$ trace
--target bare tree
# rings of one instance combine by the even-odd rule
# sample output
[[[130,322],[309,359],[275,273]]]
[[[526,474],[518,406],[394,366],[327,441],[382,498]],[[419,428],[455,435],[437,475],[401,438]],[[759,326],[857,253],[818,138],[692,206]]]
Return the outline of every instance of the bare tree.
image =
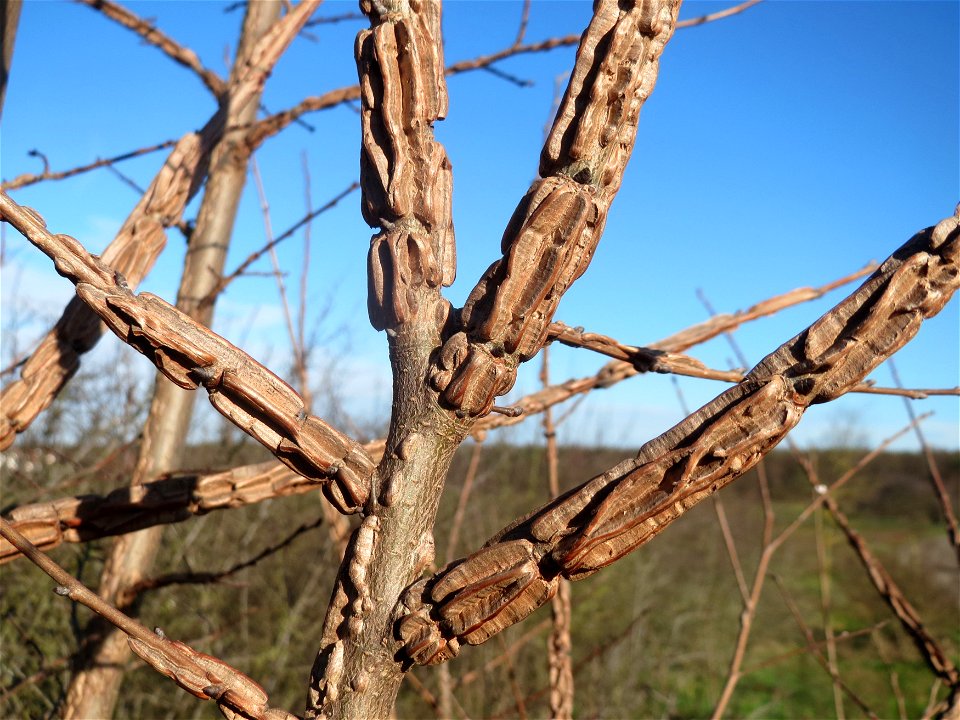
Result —
[[[85,0],[194,72],[219,103],[204,129],[182,137],[110,249],[98,258],[71,236],[51,233],[39,212],[0,193],[0,216],[52,260],[58,273],[75,284],[77,296],[55,328],[21,366],[21,378],[6,387],[0,441],[8,448],[66,384],[105,327],[154,363],[160,373],[130,486],[96,498],[71,498],[15,508],[0,523],[0,559],[26,556],[56,580],[56,592],[88,607],[118,631],[88,627],[63,712],[70,717],[109,716],[115,703],[128,649],[201,700],[213,699],[227,718],[289,718],[256,682],[227,663],[148,629],[132,617],[159,541],[160,526],[214,509],[233,507],[319,488],[333,509],[359,518],[345,546],[307,688],[306,718],[390,717],[400,685],[414,667],[450,661],[467,645],[480,645],[552,600],[557,619],[551,640],[551,713],[572,717],[568,582],[587,578],[648,541],[690,509],[751,469],[794,429],[808,407],[856,391],[919,396],[939,391],[872,387],[864,379],[945,306],[960,285],[960,211],[917,233],[880,265],[854,275],[863,284],[813,324],[769,354],[748,372],[710,368],[684,353],[699,342],[833,288],[805,289],[771,299],[738,316],[721,316],[648,347],[637,347],[553,321],[560,299],[590,264],[634,146],[641,108],[654,89],[662,55],[678,25],[679,0],[598,0],[583,35],[524,44],[527,5],[516,41],[503,51],[449,67],[444,59],[439,0],[361,1],[368,26],[356,35],[359,86],[335,90],[258,121],[259,96],[273,65],[309,22],[320,0],[303,0],[282,14],[280,2],[249,3],[230,77],[224,81],[154,25],[107,0]],[[359,99],[361,215],[374,230],[368,258],[368,308],[371,325],[386,333],[393,374],[393,401],[385,439],[365,444],[311,412],[301,343],[299,353],[301,392],[210,328],[215,297],[224,288],[224,257],[252,151],[303,114]],[[463,308],[453,307],[442,291],[456,276],[451,163],[433,128],[447,113],[446,75],[491,65],[506,56],[578,43],[576,61],[540,155],[539,176],[523,195],[503,234],[502,252],[476,282]],[[443,487],[458,447],[468,438],[544,410],[551,459],[548,501],[509,524],[472,553],[436,567],[434,532]],[[550,408],[558,402],[651,370],[733,382],[732,386],[626,460],[560,493]],[[957,713],[960,679],[956,666],[838,507],[832,493],[808,470],[820,493],[794,524],[825,506],[846,534],[881,595],[947,691],[937,711]],[[278,460],[216,473],[177,475],[195,392],[203,389],[216,410],[272,453]],[[513,388],[519,368],[552,341],[592,349],[613,358],[597,376],[550,386],[544,364],[544,389],[505,408],[495,403]],[[37,548],[119,534],[96,595]],[[176,304],[134,289],[163,250],[165,229],[184,227],[191,243]],[[716,715],[720,717],[736,685],[767,561],[795,526],[773,538],[771,517],[761,560],[750,592],[732,542],[728,544],[745,604],[740,638]],[[183,226],[183,209],[206,180],[196,226]],[[825,660],[834,687],[871,712]],[[955,513],[945,492],[937,494],[956,544]],[[752,2],[686,24],[695,25],[745,10]],[[444,699],[430,703],[448,715],[453,702],[448,684]],[[525,700],[515,687],[517,712],[524,715]]]

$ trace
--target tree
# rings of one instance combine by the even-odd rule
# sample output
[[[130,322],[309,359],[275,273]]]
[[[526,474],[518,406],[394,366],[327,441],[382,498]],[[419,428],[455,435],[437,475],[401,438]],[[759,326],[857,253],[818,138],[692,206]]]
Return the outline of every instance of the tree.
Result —
[[[635,141],[640,107],[653,90],[660,56],[676,25],[678,2],[597,3],[541,157],[539,175],[521,201],[503,236],[502,257],[489,266],[459,310],[440,292],[455,276],[451,166],[432,126],[446,114],[447,100],[438,3],[362,4],[371,26],[356,37],[360,87],[337,90],[256,122],[253,111],[271,67],[310,18],[317,4],[306,0],[275,21],[263,3],[249,5],[235,64],[226,83],[181,47],[121,8],[101,2],[95,4],[194,70],[219,102],[204,130],[183,136],[102,262],[69,237],[49,234],[38,214],[3,196],[2,217],[56,262],[57,271],[75,283],[79,299],[21,372],[24,382],[6,388],[8,445],[63,385],[100,332],[99,321],[151,360],[165,377],[186,390],[205,388],[215,408],[273,452],[293,473],[262,468],[270,496],[318,486],[337,511],[363,516],[347,542],[309,686],[307,716],[387,716],[408,668],[452,659],[464,644],[480,644],[550,600],[564,581],[585,578],[652,538],[681,514],[750,469],[795,426],[807,407],[865,387],[862,380],[944,306],[957,287],[957,215],[919,233],[871,274],[861,288],[744,375],[710,369],[682,354],[693,342],[687,334],[641,349],[552,322],[560,298],[590,264]],[[309,403],[273,373],[209,329],[211,301],[222,288],[223,259],[250,151],[305,112],[354,98],[360,99],[362,213],[374,232],[368,262],[370,321],[387,336],[394,371],[391,422],[382,448],[367,448],[309,411]],[[494,404],[513,387],[519,365],[534,357],[549,340],[596,349],[618,360],[586,389],[651,370],[738,381],[733,387],[625,460],[508,526],[476,552],[417,579],[432,562],[432,534],[441,491],[456,449],[471,434],[571,394],[570,386],[550,389],[506,408]],[[5,521],[3,537],[55,576],[65,595],[89,605],[128,635],[134,652],[195,695],[214,698],[228,716],[282,717],[255,683],[221,661],[156,635],[112,610],[30,548]],[[217,258],[185,269],[176,309],[153,295],[131,291],[162,249],[164,227],[176,225],[205,174],[206,188],[196,227],[186,227],[191,247],[218,244]],[[104,498],[98,511],[149,499],[152,476],[176,469],[190,408],[173,412],[163,398],[171,386],[159,380],[150,418],[169,447],[160,449],[148,425],[130,492],[123,500]],[[860,552],[933,669],[950,686],[950,703],[956,703],[957,670],[937,642],[910,613],[868,551]],[[113,603],[149,569],[149,549],[142,558],[121,541],[114,550],[112,565],[133,564],[129,575],[107,570]],[[108,712],[120,674],[111,670],[113,691],[85,689],[82,669],[75,676],[68,713]],[[21,507],[10,516],[39,539],[52,528]],[[195,482],[175,495],[186,510],[205,501]],[[939,498],[956,548],[956,522],[941,482]],[[710,323],[699,335],[732,329],[743,317]],[[53,514],[54,543],[62,540],[63,517]],[[96,710],[82,709],[92,696],[108,699]],[[462,67],[488,66],[501,56],[487,56]],[[764,314],[809,292],[759,308]],[[540,50],[576,40],[569,38],[535,44]],[[505,54],[527,50],[520,38]],[[217,229],[206,239],[204,218]],[[220,181],[228,198],[216,201]]]

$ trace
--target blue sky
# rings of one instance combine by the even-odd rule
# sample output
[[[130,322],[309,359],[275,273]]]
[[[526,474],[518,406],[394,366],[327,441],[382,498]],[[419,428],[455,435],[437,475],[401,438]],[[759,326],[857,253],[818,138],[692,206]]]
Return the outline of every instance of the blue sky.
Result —
[[[796,286],[824,284],[888,254],[917,231],[952,213],[960,197],[960,64],[957,57],[960,5],[956,2],[812,2],[768,0],[738,16],[678,32],[665,50],[658,85],[643,112],[637,146],[593,264],[562,302],[556,318],[634,344],[650,343],[707,317],[695,293],[701,288],[720,312],[731,312]],[[203,125],[214,102],[193,75],[89,8],[71,3],[28,0],[24,6],[3,117],[0,168],[4,180],[41,167],[27,152],[37,147],[59,170],[178,136]],[[553,100],[555,79],[570,69],[575,51],[571,48],[506,60],[497,67],[534,84],[522,88],[482,71],[449,79],[450,116],[436,127],[454,165],[454,213],[459,258],[458,279],[448,296],[459,305],[485,267],[498,256],[501,230],[537,169],[540,142]],[[365,308],[365,259],[370,232],[359,217],[357,194],[314,223],[309,291],[310,322],[318,328],[315,377],[339,357],[332,383],[360,421],[386,418],[391,396],[385,337],[369,328]],[[301,154],[307,153],[315,207],[336,194],[358,176],[359,121],[353,109],[344,107],[304,117],[312,129],[295,126],[265,144],[257,154],[277,233],[304,214]],[[590,397],[564,425],[565,440],[637,446],[681,419],[671,379],[646,375]],[[73,234],[94,252],[104,248],[138,197],[115,177],[102,169],[70,180],[22,189],[15,198],[40,210],[53,230]],[[37,335],[73,291],[44,257],[7,229],[2,274],[4,361],[15,337],[21,348]],[[299,37],[268,82],[263,105],[276,112],[307,96],[357,82],[351,49],[359,22],[313,28],[314,41]],[[284,375],[290,360],[274,281],[266,276],[237,280],[221,303],[214,328]],[[224,13],[225,2],[131,2],[131,8],[198,53],[206,65],[224,75],[242,16]],[[901,399],[850,395],[832,404],[811,409],[795,435],[803,444],[828,443],[847,437],[872,444],[907,421]],[[444,26],[447,62],[500,50],[514,39],[521,5],[504,1],[456,0],[446,4]],[[896,357],[903,382],[916,387],[955,387],[960,375],[960,317],[956,300]],[[739,330],[738,339],[752,364],[844,297],[838,290],[827,297]],[[532,4],[527,41],[581,31],[589,18],[590,2],[539,0]],[[916,411],[935,411],[924,431],[938,446],[960,445],[960,404],[955,397],[915,402]],[[228,268],[264,243],[263,225],[252,183],[242,204]],[[172,233],[168,248],[142,288],[173,299],[183,256],[183,239]],[[560,348],[553,353],[554,380],[592,374],[605,360],[587,352]],[[725,368],[736,362],[722,337],[691,352],[710,365]],[[680,379],[689,406],[698,407],[723,389],[714,382]],[[121,164],[119,168],[146,186],[163,158],[160,153]],[[295,287],[303,243],[299,235],[279,248]],[[537,388],[535,360],[518,380],[514,397]],[[716,11],[729,3],[688,2],[683,18]],[[353,3],[328,2],[319,14],[334,15],[355,10]],[[882,365],[872,377],[890,385],[890,370]],[[525,441],[536,435],[536,423],[515,437]],[[218,422],[201,412],[198,423]]]

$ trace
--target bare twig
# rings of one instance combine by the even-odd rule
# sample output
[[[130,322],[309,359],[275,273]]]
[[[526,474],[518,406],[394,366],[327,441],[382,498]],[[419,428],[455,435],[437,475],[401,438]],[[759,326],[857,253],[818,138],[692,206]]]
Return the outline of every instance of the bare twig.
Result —
[[[210,152],[225,131],[226,107],[220,107],[199,133],[191,133],[181,138],[148,189],[101,257],[113,270],[121,273],[129,285],[136,286],[150,270],[165,245],[165,228],[178,222],[186,204],[201,186]],[[21,368],[21,381],[7,385],[0,394],[3,410],[0,414],[0,450],[10,446],[18,433],[23,432],[42,410],[46,408],[78,369],[81,355],[89,351],[100,338],[103,328],[97,316],[75,297],[55,327],[45,336],[29,359]],[[238,112],[257,95],[279,58],[321,0],[303,0],[273,27],[254,46],[237,72],[231,90],[230,105]]]
[[[871,583],[900,622],[901,626],[913,642],[932,671],[952,687],[960,686],[960,672],[937,642],[926,629],[919,614],[873,552],[863,537],[853,529],[847,517],[840,509],[833,496],[825,493],[819,498],[829,512],[834,521],[844,534],[866,570]],[[795,457],[805,471],[810,482],[815,487],[819,487],[819,479],[811,460],[798,452],[794,452]],[[911,429],[925,416],[920,416],[907,427]]]
[[[254,566],[292,544],[299,537],[321,525],[325,521],[322,517],[314,521],[302,524],[281,540],[265,548],[257,554],[222,571],[169,573],[145,579],[126,589],[120,599],[118,605],[122,609],[130,605],[142,593],[174,585],[199,584],[210,584],[219,583],[244,570]]]
[[[832,678],[834,678],[833,685],[834,703],[837,720],[845,720],[842,690],[837,680],[839,673],[837,658],[836,642],[831,614],[831,579],[827,546],[824,536],[823,519],[823,511],[818,511],[814,516],[814,531],[817,556],[817,564],[821,617],[825,639],[828,668]]]
[[[54,172],[45,167],[44,171],[38,174],[25,173],[0,184],[0,189],[8,191],[20,188],[48,180],[61,180],[99,168],[172,147],[176,144],[176,140],[169,140],[164,142],[135,150],[105,159],[98,159],[93,162],[66,170]]]
[[[551,632],[547,643],[550,692],[550,716],[555,720],[568,720],[573,717],[574,699],[574,681],[572,661],[571,618],[572,612],[569,582],[562,581],[551,601]],[[551,408],[546,408],[543,414],[542,424],[546,447],[548,497],[554,499],[560,495],[559,474],[559,460],[555,426]],[[542,354],[542,364],[540,378],[543,387],[549,387],[549,347],[544,347]]]
[[[257,123],[252,127],[248,136],[248,142],[255,147],[279,132],[306,113],[324,110],[360,99],[360,87],[356,85],[336,89],[319,96],[307,97],[295,106],[267,117]],[[495,53],[448,65],[445,72],[449,76],[485,68],[501,60],[516,55],[547,51],[560,47],[568,47],[576,44],[580,37],[578,33],[539,42],[510,47]]]
[[[248,273],[248,268],[265,254],[269,252],[281,242],[289,238],[301,228],[307,226],[315,218],[334,207],[347,196],[359,188],[359,183],[354,181],[336,196],[315,211],[309,212],[285,231],[261,248],[248,256],[236,269],[222,278],[215,289],[202,300],[200,304],[208,304],[231,283],[239,277]]]
[[[871,718],[877,718],[877,716],[864,701],[845,684],[819,649],[815,636],[805,621],[797,606],[778,576],[774,574],[773,578],[779,590],[784,601],[805,639],[806,649],[823,668],[831,678],[835,687],[839,687],[853,702]]]
[[[953,502],[947,490],[935,458],[918,423],[914,427],[916,436],[921,448],[928,467],[930,482],[946,525],[948,538],[960,561],[960,529],[953,506]],[[902,389],[903,386],[892,358],[889,362],[890,371],[896,387]],[[915,418],[915,413],[909,400],[905,398],[904,403],[908,416],[912,422]]]
[[[741,13],[762,1],[760,0],[747,0],[747,1],[726,9],[713,13],[708,14],[695,18],[678,21],[677,25],[678,29],[699,26],[714,21],[726,18]]]
[[[458,500],[457,506],[452,520],[450,533],[448,538],[445,562],[451,562],[456,556],[456,549],[466,509],[477,474],[484,443],[482,439],[475,442],[472,447],[470,459]]]
[[[194,51],[181,45],[158,29],[151,23],[141,18],[129,10],[109,0],[76,0],[101,12],[107,17],[139,35],[148,44],[155,46],[177,63],[192,70],[215,97],[220,98],[226,90],[226,83],[218,74],[204,66]]]
[[[858,271],[818,288],[798,288],[762,301],[745,310],[732,314],[720,314],[705,322],[691,326],[649,346],[649,351],[679,353],[748,322],[774,314],[786,308],[821,297],[828,292],[863,277],[877,267],[874,263]],[[566,381],[529,395],[516,403],[524,411],[520,418],[492,415],[482,419],[475,426],[475,433],[521,422],[527,416],[541,412],[544,408],[599,388],[606,388],[639,373],[632,363],[616,360],[607,364],[595,375]],[[569,327],[562,323],[552,323],[548,330],[550,338],[566,333]]]

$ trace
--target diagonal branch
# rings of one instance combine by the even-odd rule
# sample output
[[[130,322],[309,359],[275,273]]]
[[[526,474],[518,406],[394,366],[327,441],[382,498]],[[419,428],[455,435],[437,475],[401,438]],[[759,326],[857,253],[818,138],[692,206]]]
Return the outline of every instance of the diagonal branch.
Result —
[[[93,162],[66,170],[53,172],[46,166],[40,174],[26,173],[18,176],[9,181],[0,184],[0,189],[7,191],[13,190],[48,180],[59,180],[64,179],[93,170],[174,146],[176,142],[171,139],[162,143],[138,149],[109,158],[99,159]]]
[[[848,519],[832,496],[823,496],[823,503],[833,520],[843,533],[866,571],[870,580],[877,592],[900,622],[901,626],[910,638],[933,673],[954,688],[960,686],[960,672],[937,642],[926,629],[921,617],[865,540],[851,525]],[[796,458],[804,470],[812,486],[817,487],[819,483],[816,471],[809,459],[795,452]],[[915,428],[919,425],[914,418],[910,426]]]
[[[192,70],[217,99],[221,98],[226,89],[226,83],[218,74],[204,66],[195,52],[177,42],[158,29],[150,22],[140,17],[128,9],[110,0],[75,0],[101,12],[107,17],[137,34],[148,44],[156,47],[178,64]]]
[[[635,460],[627,460],[502,530],[480,551],[411,586],[404,601],[408,610],[397,626],[409,660],[422,664],[443,661],[455,654],[460,643],[478,644],[528,615],[553,595],[561,578],[580,579],[589,576],[654,537],[688,509],[749,470],[796,426],[808,406],[840,397],[915,335],[924,319],[939,313],[960,285],[960,207],[956,214],[921,232],[899,249],[856,291],[803,332],[766,357],[739,383],[656,439],[644,444]]]
[[[102,256],[102,261],[124,275],[129,284],[136,286],[150,270],[166,243],[165,228],[179,222],[185,206],[202,185],[211,148],[219,141],[225,130],[226,107],[220,107],[200,132],[187,134],[179,141],[148,189]],[[37,348],[21,369],[21,380],[7,385],[0,394],[3,410],[0,414],[0,450],[7,448],[52,401],[79,368],[80,356],[94,347],[104,330],[100,321],[82,302],[75,297],[68,305],[58,323],[41,341]],[[231,89],[231,106],[237,113],[256,96],[277,62],[299,30],[319,4],[320,0],[303,0],[258,41],[240,67],[235,69],[236,78]]]
[[[275,720],[295,720],[295,716],[267,705],[268,697],[263,688],[250,678],[221,660],[199,652],[180,642],[168,640],[159,629],[153,632],[107,603],[42,553],[4,520],[0,518],[0,535],[14,546],[49,576],[57,582],[56,593],[88,607],[126,634],[132,650],[155,669],[198,698],[214,700],[227,718],[240,717]]]
[[[372,461],[357,443],[315,416],[308,415],[298,394],[268,369],[212,331],[158,297],[148,293],[134,296],[124,279],[69,236],[49,234],[38,214],[17,204],[0,191],[0,214],[54,261],[58,272],[73,282],[81,299],[89,305],[116,335],[149,358],[172,382],[190,391],[203,385],[216,409],[275,454],[282,462],[305,476],[326,481],[323,492],[343,512],[356,512],[367,497],[366,479],[372,471]]]
[[[725,381],[737,383],[744,379],[745,373],[738,371],[723,371],[710,368],[697,359],[685,354],[623,344],[613,338],[595,333],[589,333],[580,328],[572,328],[556,321],[550,325],[550,339],[572,347],[585,348],[628,363],[639,373],[654,372]],[[879,387],[868,381],[856,385],[848,392],[900,396],[911,399],[924,399],[930,396],[960,396],[960,387],[911,389],[896,387]]]
[[[469,296],[461,312],[460,322],[446,341],[430,377],[432,386],[441,393],[441,405],[455,410],[460,417],[477,418],[489,413],[496,397],[507,393],[515,383],[518,364],[532,358],[547,340],[548,326],[563,294],[589,266],[635,141],[640,110],[656,83],[660,55],[673,32],[679,1],[626,4],[598,2],[577,53],[577,59],[555,121],[541,152],[540,175],[519,204],[504,233],[502,243],[503,256],[489,267]],[[607,103],[610,97],[624,98],[621,102]]]
[[[762,0],[747,0],[747,1],[723,10],[698,17],[678,21],[677,28],[686,28],[699,26],[711,22],[733,16],[743,12],[751,7],[758,4]]]

